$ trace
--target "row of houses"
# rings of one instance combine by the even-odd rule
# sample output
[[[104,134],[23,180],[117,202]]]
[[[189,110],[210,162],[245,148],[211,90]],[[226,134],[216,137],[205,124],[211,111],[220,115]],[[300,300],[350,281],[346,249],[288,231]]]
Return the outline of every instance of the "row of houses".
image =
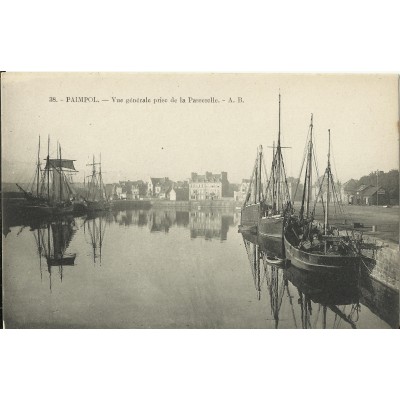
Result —
[[[112,195],[113,199],[136,200],[146,198],[153,198],[164,199],[174,201],[201,200],[215,200],[230,197],[230,186],[226,172],[215,174],[211,172],[206,172],[203,176],[193,172],[189,181],[181,181],[175,182],[166,177],[158,178],[150,177],[146,180],[132,181],[120,181],[113,186]]]
[[[359,185],[353,179],[343,184],[337,183],[336,186],[336,192],[330,191],[330,202],[338,200],[344,204],[365,205],[383,205],[388,204],[388,195],[386,190],[382,186],[370,185]],[[300,201],[303,188],[303,184],[300,184],[296,192],[297,180],[288,177],[288,185],[290,197],[295,201]],[[250,179],[243,179],[237,191],[234,192],[234,199],[239,202],[244,202],[250,186]],[[327,189],[325,184],[320,193],[320,187],[318,182],[312,187],[312,201],[318,196],[320,202],[322,200],[326,201]]]
[[[228,176],[226,172],[214,173],[206,171],[204,175],[192,172],[189,180],[175,182],[166,177],[158,178],[150,177],[146,180],[132,181],[122,181],[113,185],[112,192],[112,198],[117,199],[136,200],[146,198],[155,198],[173,201],[202,200],[216,200],[230,198],[238,202],[244,202],[250,186],[250,179],[243,179],[239,185],[230,184],[228,180]],[[336,186],[336,193],[330,192],[332,202],[334,196],[346,204],[370,205],[381,204],[387,204],[387,193],[381,186],[365,185],[357,185],[356,181],[350,180],[342,185],[338,183]],[[302,185],[300,184],[296,193],[297,180],[293,178],[288,178],[289,193],[293,200],[298,201],[301,197]],[[319,193],[325,201],[326,198],[326,188],[322,188],[322,193],[319,192],[319,184],[316,183],[312,191],[312,196],[315,200]]]

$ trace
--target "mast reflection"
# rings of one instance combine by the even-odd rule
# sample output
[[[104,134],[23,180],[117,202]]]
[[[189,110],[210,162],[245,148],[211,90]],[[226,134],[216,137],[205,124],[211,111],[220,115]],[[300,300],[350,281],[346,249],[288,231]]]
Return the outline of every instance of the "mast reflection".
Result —
[[[90,244],[92,248],[92,252],[93,264],[94,266],[98,265],[101,266],[102,258],[102,248],[104,240],[106,229],[107,222],[114,220],[112,214],[108,211],[98,211],[100,212],[91,213],[86,216],[83,224],[84,230],[84,234],[86,241]]]
[[[300,319],[302,329],[319,328],[339,328],[344,322],[354,329],[358,320],[361,308],[359,299],[360,295],[359,285],[360,281],[359,273],[345,274],[326,274],[322,274],[300,270],[289,264],[280,261],[275,256],[275,251],[271,252],[257,236],[246,233],[241,233],[249,260],[258,300],[261,300],[262,285],[265,281],[271,315],[275,323],[275,328],[279,328],[279,315],[282,307],[290,307],[294,326],[299,327],[298,323]],[[297,293],[297,301],[292,293]],[[345,311],[350,305],[350,310]]]
[[[50,291],[52,288],[52,281],[53,271],[55,268],[58,272],[61,283],[63,279],[63,268],[66,266],[73,266],[75,263],[76,253],[72,253],[66,252],[77,229],[74,218],[72,217],[60,217],[53,220],[42,221],[36,228],[32,226],[32,228],[36,243],[39,257],[39,262],[41,279],[43,278],[42,261],[43,257],[46,261],[48,274],[49,274],[49,279]]]

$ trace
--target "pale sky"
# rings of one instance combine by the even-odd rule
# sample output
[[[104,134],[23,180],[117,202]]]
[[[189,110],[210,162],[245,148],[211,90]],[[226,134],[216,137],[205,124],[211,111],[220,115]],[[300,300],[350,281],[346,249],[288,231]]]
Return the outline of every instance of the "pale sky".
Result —
[[[331,128],[335,176],[343,182],[351,178],[358,178],[376,169],[387,171],[399,167],[398,121],[398,79],[396,75],[347,75],[223,74],[171,74],[81,73],[58,74],[44,73],[20,74],[6,73],[2,80],[2,182],[27,182],[33,177],[37,154],[38,135],[42,140],[41,159],[47,156],[47,135],[51,137],[51,155],[55,157],[57,140],[61,143],[63,158],[76,159],[77,174],[75,181],[81,181],[93,154],[97,157],[101,152],[105,183],[127,179],[134,180],[155,177],[168,177],[173,180],[187,179],[192,171],[200,173],[227,171],[229,181],[239,183],[241,179],[250,177],[258,145],[263,144],[267,166],[271,163],[272,150],[267,148],[277,140],[278,124],[278,95],[280,90],[282,98],[281,119],[282,145],[292,147],[283,152],[289,176],[298,176],[311,114],[314,113],[314,130],[319,168],[322,173],[326,163],[328,129]],[[112,96],[120,98],[177,98],[179,103],[145,104],[112,103]],[[216,104],[181,104],[178,97],[206,98],[214,97],[222,101]],[[100,103],[66,103],[66,97],[95,96]],[[241,96],[245,103],[228,103],[230,97],[234,100]],[[48,97],[56,97],[65,102],[50,103]]]

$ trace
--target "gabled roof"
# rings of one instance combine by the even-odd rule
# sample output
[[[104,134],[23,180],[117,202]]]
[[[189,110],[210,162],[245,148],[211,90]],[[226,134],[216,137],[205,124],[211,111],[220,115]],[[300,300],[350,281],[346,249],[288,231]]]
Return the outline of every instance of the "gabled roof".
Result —
[[[363,184],[357,188],[357,191],[360,192],[364,191],[365,189],[371,186],[372,185],[367,185]]]
[[[375,194],[378,190],[382,189],[381,187],[371,186],[369,186],[363,191],[362,195],[365,196],[371,196]]]

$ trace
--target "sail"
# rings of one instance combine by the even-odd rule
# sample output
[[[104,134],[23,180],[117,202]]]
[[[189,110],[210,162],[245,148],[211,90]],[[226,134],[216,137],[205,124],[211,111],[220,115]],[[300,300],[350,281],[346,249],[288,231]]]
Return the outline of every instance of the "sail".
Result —
[[[52,200],[55,202],[69,201],[71,196],[72,192],[71,188],[67,180],[65,175],[57,169],[52,169],[52,178],[50,194]]]
[[[74,160],[75,162],[77,160],[61,159],[51,159],[47,160],[46,158],[46,162],[45,169],[60,169],[65,170],[63,169],[76,171],[74,164]]]

